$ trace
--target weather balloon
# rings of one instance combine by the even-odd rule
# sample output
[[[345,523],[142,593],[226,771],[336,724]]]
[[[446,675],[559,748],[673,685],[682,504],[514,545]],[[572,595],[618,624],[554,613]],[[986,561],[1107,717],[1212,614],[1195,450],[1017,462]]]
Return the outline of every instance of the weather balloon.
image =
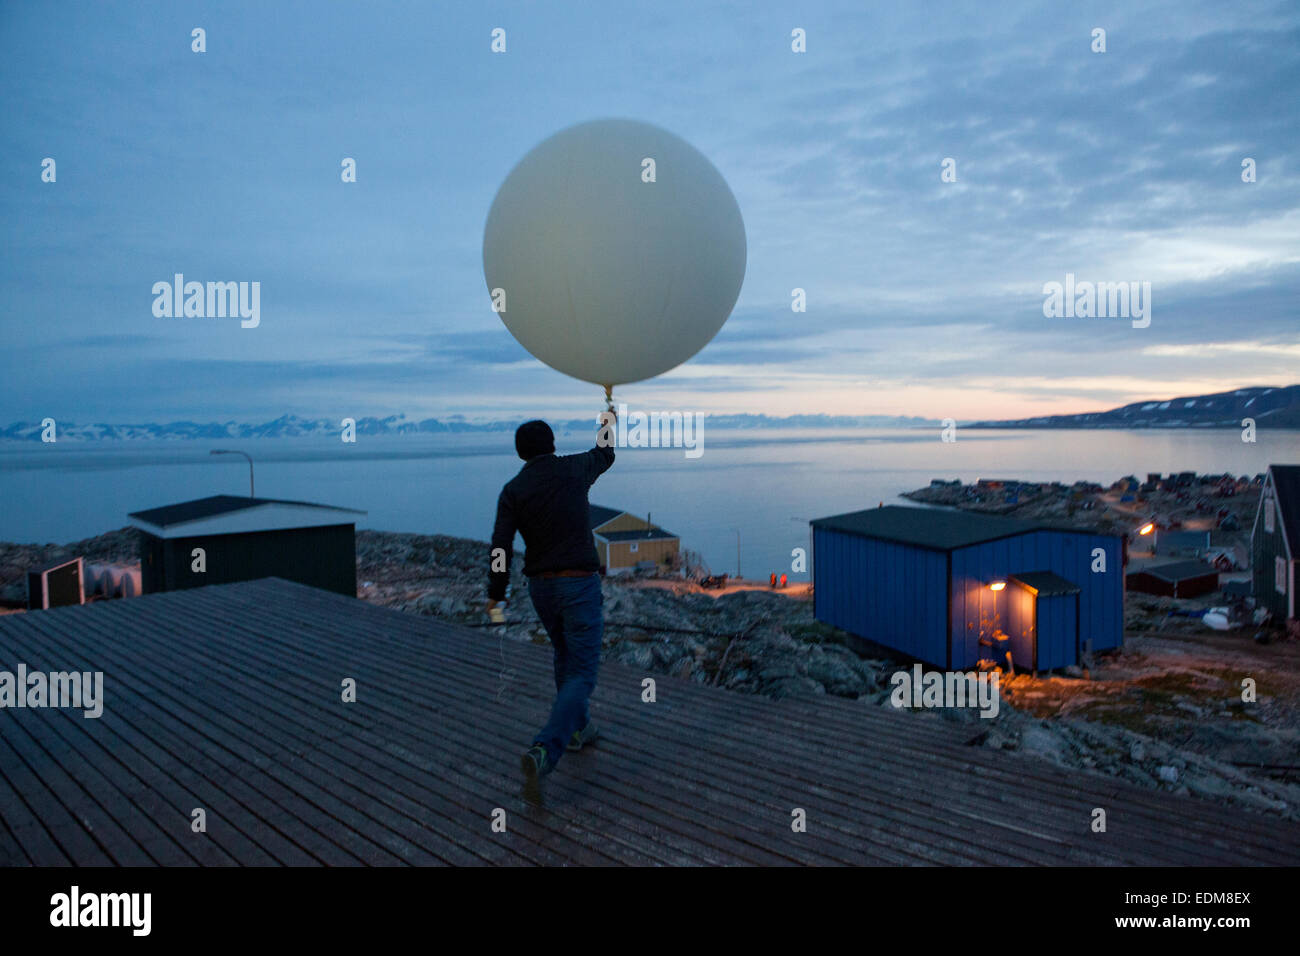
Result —
[[[736,200],[721,174],[698,150],[674,134],[643,122],[598,119],[561,130],[535,147],[511,171],[496,194],[486,222],[483,246],[484,272],[493,305],[511,334],[534,356],[554,369],[584,381],[609,386],[652,378],[690,359],[714,337],[732,311],[743,281],[747,251],[743,220]]]

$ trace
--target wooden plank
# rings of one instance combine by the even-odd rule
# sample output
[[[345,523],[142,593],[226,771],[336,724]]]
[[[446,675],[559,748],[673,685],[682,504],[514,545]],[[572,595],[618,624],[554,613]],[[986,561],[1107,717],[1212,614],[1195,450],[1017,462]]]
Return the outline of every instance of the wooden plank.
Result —
[[[1004,852],[995,846],[983,847],[971,847],[969,834],[958,834],[953,832],[950,822],[945,819],[942,823],[943,829],[928,836],[932,840],[938,842],[947,841],[959,847],[971,862],[990,862],[990,853],[995,858]],[[704,768],[712,790],[719,790],[718,764],[715,762]],[[682,776],[682,766],[675,766],[669,769],[674,771],[673,778],[679,788],[690,783]],[[1062,854],[1060,846],[1052,846],[1051,854],[1041,859],[1059,858]],[[781,808],[780,816],[783,820],[789,812],[789,804]],[[708,728],[692,725],[696,736]],[[465,705],[471,707],[481,705],[481,701],[467,701]],[[850,813],[854,820],[860,819],[860,813],[855,809]],[[365,633],[354,628],[349,638],[355,639],[355,635]],[[527,648],[531,652],[536,652],[540,655],[546,652],[539,648]],[[549,702],[549,687],[543,692],[545,696],[544,701]],[[717,755],[725,761],[728,755],[724,753]],[[743,801],[746,795],[742,793],[737,795]],[[917,849],[918,845],[914,843],[909,849]],[[465,684],[466,680],[460,680],[457,684]],[[920,847],[924,851],[928,851],[929,847]],[[696,722],[697,718],[692,716],[691,721]],[[689,753],[691,747],[687,746],[685,750]],[[275,611],[265,612],[274,615]],[[752,796],[748,803],[753,803]],[[724,695],[729,698],[735,695]],[[322,641],[326,637],[322,633]],[[643,711],[648,708],[639,708]],[[772,839],[769,833],[767,838]],[[788,824],[788,819],[783,822]]]
[[[315,852],[326,850],[331,843],[346,851],[351,859],[326,859],[322,862],[349,862],[394,863],[415,855],[422,863],[439,862],[416,846],[397,839],[392,831],[374,826],[363,814],[337,796],[340,788],[330,773],[301,760],[297,748],[312,741],[276,739],[277,725],[261,716],[260,736],[251,721],[243,721],[220,712],[230,701],[214,703],[214,692],[205,691],[202,684],[191,682],[182,693],[170,681],[179,644],[165,650],[172,670],[158,671],[147,656],[140,653],[150,639],[136,632],[121,650],[97,649],[110,661],[121,661],[120,673],[130,673],[149,694],[136,694],[134,699],[161,720],[163,714],[185,721],[182,737],[200,733],[221,744],[232,763],[223,769],[249,780],[246,768],[253,767],[256,779],[278,794],[274,809],[264,808],[256,814],[265,821],[301,818],[315,833],[302,842]],[[248,700],[255,704],[258,692],[268,696],[270,689],[261,686]],[[106,646],[115,632],[104,633]],[[96,628],[81,628],[93,634]]]
[[[106,744],[102,738],[112,736],[98,718],[86,719],[80,712],[43,708],[23,712],[25,728],[42,746],[49,758],[76,770],[75,775],[82,788],[93,794],[97,802],[136,837],[156,863],[163,865],[219,865],[234,862],[232,857],[202,840],[179,841],[176,833],[190,834],[186,811],[168,800],[152,775],[145,779],[133,772],[130,765],[113,754],[116,739]],[[48,672],[72,669],[59,662],[43,659],[38,666]],[[0,659],[13,659],[12,649],[0,641]],[[173,818],[178,824],[170,834],[158,821]],[[28,659],[28,667],[36,666]]]
[[[247,768],[233,762],[217,748],[194,748],[194,742],[198,734],[193,726],[180,724],[164,716],[159,720],[159,711],[151,701],[127,694],[116,694],[111,706],[114,722],[123,735],[142,742],[142,747],[154,747],[151,752],[156,764],[170,767],[180,783],[199,797],[196,805],[207,808],[212,838],[226,831],[219,829],[224,818],[213,808],[221,803],[203,795],[213,793],[232,796],[235,815],[239,816],[244,803],[265,800],[266,796],[248,781],[251,775],[240,772]],[[281,835],[275,831],[256,827],[244,833],[272,855],[274,861],[287,864],[332,862],[329,858],[311,854],[302,844]],[[333,862],[357,862],[355,857],[339,855]]]
[[[266,686],[254,684],[252,690],[246,693],[239,687],[240,680],[258,680],[258,675],[251,673],[238,674],[231,685],[223,684],[215,704],[212,695],[199,691],[194,684],[186,688],[185,701],[177,701],[167,684],[167,674],[158,672],[152,665],[150,656],[144,652],[154,639],[142,629],[128,643],[132,649],[122,668],[143,677],[149,689],[150,702],[176,709],[191,703],[214,704],[212,708],[201,708],[192,713],[205,713],[211,716],[223,706],[240,705],[237,710],[260,711],[259,725],[264,724],[268,715],[264,705],[276,693]],[[312,767],[310,762],[293,764],[299,774],[316,775],[318,784],[326,776],[332,778],[348,760],[344,759],[323,760],[318,767]],[[173,667],[180,662],[184,643],[177,639],[184,635],[177,622],[170,622],[163,649]],[[310,736],[279,740],[283,752],[298,757],[313,747],[314,741]],[[265,749],[254,758],[259,768],[267,772],[273,772],[277,761]],[[319,712],[304,717],[304,724],[318,731],[323,714]],[[455,862],[465,863],[475,862],[454,845],[450,847],[456,856]],[[208,658],[200,657],[191,663],[199,671],[210,662],[211,655],[208,651]],[[436,832],[422,829],[418,835],[422,839],[437,839]],[[242,730],[246,739],[254,725],[245,721]],[[259,728],[274,727],[280,732],[284,730],[282,725],[271,723]],[[364,801],[368,806],[372,801],[367,796]],[[291,786],[293,781],[285,780],[286,786]],[[400,849],[405,844],[393,844]],[[230,697],[233,688],[235,699]]]
[[[1078,797],[1081,785],[1101,794],[1097,799],[1107,801],[1112,808],[1117,798],[1125,803],[1124,811],[1137,810],[1132,815],[1139,823],[1168,819],[1171,810],[1178,813],[1181,826],[1190,825],[1201,830],[1200,841],[1211,840],[1224,850],[1239,854],[1242,840],[1265,854],[1275,847],[1271,833],[1276,824],[1283,824],[1282,834],[1294,849],[1296,828],[1257,814],[1226,814],[1219,808],[1166,794],[1152,793],[1123,785],[1116,787],[1115,781],[1095,774],[1063,770],[1015,755],[992,754],[982,751],[969,751],[955,758],[967,765],[984,761],[1021,762],[1021,767],[1007,768],[1006,778],[1017,784],[1015,792],[1048,786],[1056,790],[1048,795],[1047,806],[1063,798]],[[780,702],[794,707],[805,706],[821,711],[824,701],[811,702]],[[828,735],[824,722],[813,725],[818,737],[829,736],[838,741],[839,734]],[[876,710],[858,705],[852,716],[859,718]],[[1040,773],[1045,765],[1055,774],[1054,778],[1043,778]],[[919,715],[890,715],[909,721],[916,720]],[[836,730],[851,732],[858,728],[840,727]],[[1209,818],[1204,814],[1207,806],[1210,812]],[[853,705],[846,701],[835,701],[841,704]],[[910,748],[916,750],[914,740]]]
[[[967,848],[970,841],[968,833],[960,837],[954,833],[951,825],[951,821],[947,819],[945,814],[945,819],[941,824],[945,829],[939,832],[947,835],[946,838],[955,842],[960,840],[964,851],[975,856],[980,862],[987,862],[990,858],[986,855],[989,851],[986,847],[985,851],[985,855],[979,855],[979,846]],[[1062,852],[1059,846],[1052,847],[1052,855],[1056,857],[1060,857]],[[910,806],[907,808],[911,813],[915,814],[915,808]],[[699,718],[692,716],[691,720],[696,723]],[[945,839],[941,835],[938,839]],[[1002,852],[995,849],[994,852]],[[1060,841],[1051,841],[1055,843]],[[701,727],[700,730],[705,729]],[[936,838],[932,836],[932,839]]]
[[[1129,801],[1122,808],[1126,814],[1134,807],[1140,812],[1132,814],[1139,824],[1167,820],[1172,810],[1179,818],[1178,827],[1161,826],[1159,839],[1149,841],[1156,850],[1173,857],[1172,862],[1187,862],[1204,857],[1204,845],[1207,840],[1217,845],[1227,859],[1240,860],[1242,836],[1263,855],[1274,855],[1279,848],[1270,833],[1276,824],[1282,824],[1280,851],[1287,856],[1277,862],[1295,860],[1297,828],[1282,821],[1274,821],[1260,815],[1227,813],[1216,807],[1209,807],[1210,818],[1206,819],[1203,806],[1179,797],[1137,790],[1126,786],[1116,787],[1115,782],[1099,775],[1078,774],[1041,764],[1047,767],[1067,784],[1035,778],[1036,783],[1049,782],[1058,790],[1045,806],[1051,806],[1064,798],[1080,804],[1073,817],[1076,829],[1080,820],[1086,820],[1090,806],[1102,804],[1110,807],[1113,820],[1116,801]],[[1187,827],[1189,814],[1193,819],[1190,825],[1203,831],[1189,848],[1167,842],[1171,828],[1176,834]],[[1088,807],[1081,805],[1079,781],[1103,789]],[[994,760],[1014,756],[970,751],[968,756],[962,755],[963,762]],[[1007,780],[1017,787],[1024,778],[1025,770],[1020,767],[1008,768]],[[891,715],[906,720],[915,720],[917,715]],[[835,701],[851,708],[853,704],[846,701]],[[820,709],[822,700],[815,704]]]
[[[328,727],[329,733],[341,735],[336,742],[344,745],[357,728],[346,723],[338,714],[356,713],[352,709],[338,704],[337,673],[326,680],[320,680],[306,691],[309,704],[319,707],[322,701],[332,702],[338,713],[315,711],[305,716],[300,724],[312,732],[318,727]],[[377,755],[371,747],[358,747],[322,765],[331,773],[337,772],[340,765],[370,764]],[[454,781],[424,777],[414,781],[414,785],[426,795],[430,786],[448,788],[449,797],[455,798],[463,795],[464,785],[457,787]],[[400,775],[404,769],[391,763],[376,772],[373,783],[384,784],[390,783],[395,770]],[[235,642],[230,625],[223,625],[222,630],[223,640],[227,641],[233,652],[232,656],[244,659],[245,650]],[[288,689],[287,681],[298,681],[302,676],[304,667],[296,664],[285,673],[278,690],[282,693]],[[475,813],[466,824],[477,831],[486,828],[486,814]],[[230,679],[237,683],[249,676],[232,670]],[[254,671],[264,672],[267,666],[274,666],[274,659],[268,659]],[[608,858],[588,857],[585,862],[613,862]],[[542,853],[539,862],[553,862],[548,854]],[[489,845],[486,849],[490,854],[498,852]]]
[[[1081,810],[1080,814],[1075,816],[1075,824],[1076,828],[1079,820],[1086,818]],[[1179,851],[1177,847],[1171,849],[1166,848],[1163,852],[1168,853],[1172,853],[1176,855]],[[1199,848],[1195,848],[1193,853],[1197,854],[1197,858],[1203,857],[1203,853]],[[896,715],[905,719],[909,716],[914,718],[916,715]],[[1099,841],[1093,840],[1089,841],[1095,844]],[[1238,859],[1238,857],[1234,856],[1233,859]],[[1014,785],[1012,788],[1012,792],[1014,792]],[[991,756],[998,756],[996,755],[988,755]],[[1085,810],[1088,808],[1082,808]],[[383,613],[382,611],[379,613]]]
[[[142,854],[165,855],[154,814],[172,813],[205,791],[230,811],[210,849],[244,862],[266,835],[270,857],[312,862],[740,864],[967,863],[1241,863],[1242,859],[1293,864],[1300,856],[1300,825],[1139,789],[1028,758],[962,746],[972,727],[835,699],[769,701],[658,675],[659,704],[640,704],[640,673],[606,663],[595,696],[598,720],[608,713],[607,739],[581,755],[568,755],[545,786],[545,806],[533,806],[518,793],[518,756],[550,705],[550,650],[364,604],[347,598],[271,579],[0,619],[0,647],[25,651],[28,663],[95,660],[122,684],[114,690],[112,720],[84,721],[76,714],[44,713],[0,767],[0,854],[33,862]],[[1112,832],[1098,836],[1085,829],[1089,808],[1106,806]],[[342,676],[358,678],[363,705],[342,705],[337,697]],[[491,834],[486,822],[493,806],[508,811],[507,834]],[[796,805],[809,811],[809,833],[792,833],[789,812]],[[86,796],[91,810],[108,816],[109,827],[88,831]],[[515,676],[502,684],[500,652],[503,645]]]
[[[39,817],[33,811],[27,800],[39,798],[39,794],[30,792],[24,793],[15,788],[5,774],[6,760],[0,759],[0,823],[15,845],[6,844],[0,864],[7,866],[25,865],[66,866],[72,861]],[[4,732],[3,723],[0,723],[0,738]],[[0,758],[4,756],[3,749],[0,749]]]
[[[463,712],[471,712],[476,709],[483,710],[485,700],[490,699],[489,695],[481,692],[474,692],[471,698],[458,701],[458,711]],[[668,799],[675,798],[683,785],[689,783],[676,773],[669,784],[665,785],[663,796]],[[643,784],[654,784],[650,781],[632,780],[626,794],[619,795],[634,801],[642,796]],[[439,687],[437,694],[440,699],[445,699],[449,693],[454,693],[456,688],[460,688],[472,683],[473,674],[469,674],[467,679],[459,679],[450,687],[446,689]],[[275,611],[264,611],[276,625],[274,630],[277,635],[284,635],[289,619],[282,616],[277,617]],[[536,700],[539,712],[544,713],[549,704],[549,695],[553,686],[548,680],[546,689],[540,692]],[[756,832],[754,851],[764,851],[766,846],[772,842],[772,834],[768,832]],[[536,728],[529,726],[520,725],[518,730],[514,731],[517,739],[526,741],[528,732]],[[413,699],[418,700],[422,696],[419,687],[401,694],[403,700]],[[355,627],[349,627],[349,642],[355,644],[357,636],[363,636],[365,632],[358,631]],[[397,712],[392,715],[400,724],[409,721],[409,714],[405,712]],[[736,844],[735,827],[728,827],[726,838]],[[241,656],[256,655],[256,649],[241,646]],[[433,673],[440,665],[425,664],[421,672]],[[237,622],[225,622],[224,632],[228,634],[232,627],[238,628]],[[317,631],[317,638],[323,642],[329,640],[325,631]],[[704,799],[717,799],[717,793],[705,793]],[[401,667],[409,670],[411,666],[410,661],[403,660]],[[806,839],[798,848],[800,853],[806,852]],[[688,809],[698,811],[699,803],[692,803]],[[635,777],[636,766],[632,765],[628,768],[633,771],[630,775]],[[375,679],[384,680],[388,675],[378,674]],[[219,614],[219,609],[211,608],[208,613]],[[485,711],[476,722],[476,726],[481,724]],[[782,816],[787,813],[789,809],[782,808]],[[554,780],[558,782],[564,778],[557,776]],[[692,826],[697,825],[698,821],[691,821]],[[698,812],[694,812],[694,816],[698,818]],[[515,751],[516,760],[519,751]],[[487,674],[487,670],[479,673]],[[420,703],[428,703],[422,699]],[[855,849],[853,853],[861,853]]]
[[[278,645],[270,652],[253,644],[240,643],[237,636],[242,628],[237,617],[228,620],[221,617],[222,607],[205,608],[205,618],[219,623],[226,640],[232,641],[232,649],[237,649],[237,657],[242,661],[256,662],[259,672],[280,654],[292,652],[293,645],[281,649]],[[407,711],[392,711],[382,705],[366,705],[369,711],[388,714],[394,718],[386,733],[401,733],[413,716]],[[307,664],[295,664],[291,680],[318,679],[316,694],[321,686],[329,686],[329,682],[337,679],[337,673],[329,677],[317,677]],[[292,618],[277,618],[273,615],[268,618],[274,621],[276,638],[267,643],[267,647],[284,640],[286,634],[291,634]],[[492,736],[475,741],[476,751],[466,755],[471,759],[480,755],[486,743],[498,748],[504,748],[507,737]],[[500,749],[504,764],[511,766],[513,774],[523,745],[517,750]],[[362,687],[372,687],[385,682],[388,674],[378,673],[362,682]],[[619,839],[618,830],[605,827],[600,835],[607,842],[612,838]],[[514,730],[515,739],[526,739],[525,734],[531,729],[520,723]],[[463,734],[459,733],[450,738],[429,738],[443,747]],[[458,709],[457,713],[471,713],[482,704],[481,696],[471,707]],[[481,731],[481,720],[476,720],[464,733]],[[404,660],[401,665],[408,674],[423,672],[410,670],[410,663]],[[605,814],[604,807],[590,806],[595,815]],[[311,635],[318,641],[323,640],[323,633],[318,630]],[[644,841],[645,834],[639,831],[631,835]],[[316,650],[323,654],[326,646],[318,643]],[[615,825],[627,827],[630,821],[623,820]],[[428,745],[429,740],[417,741],[416,746]],[[400,695],[404,701],[413,696],[404,692]],[[685,850],[686,844],[677,841],[681,852]],[[630,843],[627,849],[643,852]],[[347,649],[356,643],[354,633]],[[502,781],[499,774],[495,780],[499,787]],[[660,862],[683,862],[679,859]],[[697,862],[710,862],[706,857]],[[443,695],[442,700],[447,701],[451,698]],[[611,823],[615,818],[607,816]]]
[[[21,794],[28,808],[35,814],[62,854],[79,865],[148,865],[148,857],[131,838],[100,812],[96,812],[66,773],[45,759],[39,748],[23,730],[19,721],[10,718],[0,730],[0,762],[12,788]]]

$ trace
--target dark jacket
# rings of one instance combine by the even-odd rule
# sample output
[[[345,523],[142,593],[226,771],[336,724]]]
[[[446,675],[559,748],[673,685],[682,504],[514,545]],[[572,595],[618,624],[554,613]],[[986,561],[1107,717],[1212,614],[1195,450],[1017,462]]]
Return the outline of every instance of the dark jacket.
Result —
[[[505,571],[490,571],[488,596],[492,601],[505,599],[515,533],[520,532],[525,544],[525,575],[531,577],[543,571],[576,570],[600,570],[590,522],[588,490],[598,477],[612,465],[615,455],[613,448],[597,446],[585,453],[563,456],[550,453],[530,459],[513,479],[505,485],[499,497],[495,525],[491,543],[492,552],[499,548],[505,551]]]

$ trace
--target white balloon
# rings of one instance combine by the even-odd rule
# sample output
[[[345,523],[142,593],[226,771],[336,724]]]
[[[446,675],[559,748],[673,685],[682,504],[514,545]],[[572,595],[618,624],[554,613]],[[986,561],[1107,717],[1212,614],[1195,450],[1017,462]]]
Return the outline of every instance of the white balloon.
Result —
[[[483,258],[488,290],[504,290],[503,322],[520,344],[543,363],[580,380],[607,385],[639,381],[661,374],[688,360],[713,338],[732,311],[744,278],[747,251],[744,225],[737,202],[720,173],[699,151],[680,138],[658,127],[631,120],[597,120],[569,127],[538,144],[512,169],[493,201],[484,231]],[[654,182],[643,181],[646,159],[653,160]]]

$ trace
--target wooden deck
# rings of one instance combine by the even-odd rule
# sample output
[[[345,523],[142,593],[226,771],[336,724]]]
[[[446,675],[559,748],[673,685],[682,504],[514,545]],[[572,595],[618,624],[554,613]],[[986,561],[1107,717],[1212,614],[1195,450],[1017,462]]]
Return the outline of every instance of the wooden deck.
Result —
[[[549,647],[526,645],[274,579],[0,617],[0,669],[104,671],[106,708],[100,719],[85,719],[79,710],[0,710],[0,865],[537,864],[1286,864],[1300,863],[1300,825],[1129,786],[1018,755],[963,745],[971,726],[839,699],[772,701],[657,675],[658,702],[641,702],[641,672],[605,664],[592,708],[606,738],[584,753],[568,755],[546,781],[541,805],[521,794],[518,757],[545,716],[553,693]],[[1092,808],[1107,809],[1108,833],[1090,832]],[[207,834],[190,832],[191,810],[206,809]],[[341,702],[341,681],[357,680],[357,703]],[[807,812],[807,833],[791,831],[793,809]],[[493,812],[504,810],[506,833],[492,831]]]

